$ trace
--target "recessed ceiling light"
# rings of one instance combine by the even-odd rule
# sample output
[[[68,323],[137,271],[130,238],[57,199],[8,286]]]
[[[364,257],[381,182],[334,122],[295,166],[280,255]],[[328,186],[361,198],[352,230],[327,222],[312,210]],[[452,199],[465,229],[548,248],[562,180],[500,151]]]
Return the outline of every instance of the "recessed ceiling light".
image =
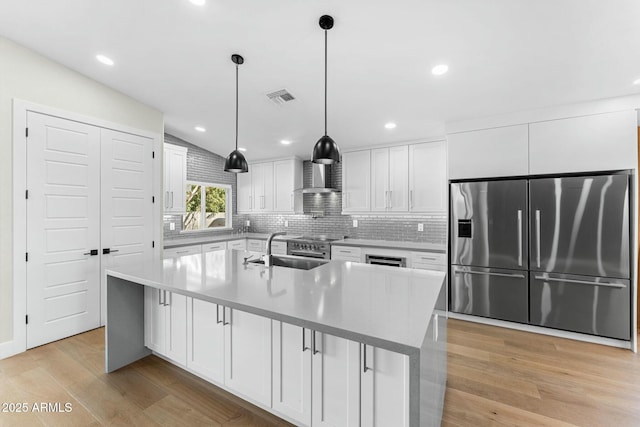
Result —
[[[633,82],[634,85],[640,85],[640,78],[639,78],[635,80]]]
[[[432,74],[437,76],[445,74],[448,70],[448,65],[444,64],[442,64],[435,66],[432,70]]]
[[[237,149],[242,152],[246,152],[247,150],[246,148],[240,147]]]
[[[197,131],[202,132],[206,132],[206,129],[204,127],[200,126],[196,126],[195,129]]]
[[[106,56],[101,54],[97,54],[96,57],[97,60],[102,63],[109,66],[113,66],[114,65],[114,61],[110,58]]]
[[[287,140],[281,140],[280,143],[284,145],[290,145],[291,143],[291,141]]]
[[[192,4],[199,6],[203,6],[206,2],[206,0],[190,0]]]
[[[389,122],[384,125],[386,129],[393,129],[397,127],[396,123],[390,122]]]

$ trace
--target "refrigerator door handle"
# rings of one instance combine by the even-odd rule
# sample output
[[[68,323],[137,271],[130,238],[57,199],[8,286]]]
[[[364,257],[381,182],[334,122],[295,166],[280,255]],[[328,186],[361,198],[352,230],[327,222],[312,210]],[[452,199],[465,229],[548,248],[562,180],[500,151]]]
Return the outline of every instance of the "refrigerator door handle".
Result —
[[[540,268],[541,261],[540,250],[541,252],[540,245],[540,239],[541,241],[540,234],[541,234],[540,227],[540,210],[536,210],[535,212],[536,230],[536,253],[537,267]]]
[[[518,266],[522,266],[523,247],[522,222],[522,210],[518,210],[517,213],[518,235]]]
[[[513,274],[506,273],[488,272],[479,271],[463,270],[457,270],[453,273],[458,274],[471,274],[491,276],[504,277],[520,278],[522,279],[526,278],[524,274],[511,273]]]
[[[609,287],[621,289],[626,287],[626,284],[614,283],[603,283],[587,281],[574,279],[566,279],[547,277],[540,275],[534,277],[535,279],[544,281],[553,282],[563,282],[575,284],[581,284],[594,286]]]

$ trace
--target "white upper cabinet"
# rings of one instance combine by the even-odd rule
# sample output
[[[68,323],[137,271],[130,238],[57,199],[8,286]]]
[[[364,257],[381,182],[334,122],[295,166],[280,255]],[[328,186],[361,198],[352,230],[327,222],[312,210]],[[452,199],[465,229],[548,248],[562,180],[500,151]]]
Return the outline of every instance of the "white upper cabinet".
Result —
[[[252,204],[253,202],[252,210],[258,212],[269,212],[273,210],[273,163],[269,162],[267,163],[259,163],[249,166],[253,169],[251,174],[253,195]]]
[[[271,162],[266,162],[250,164],[248,173],[238,174],[237,179],[238,213],[257,212],[284,212],[291,213],[296,212],[295,203],[299,201],[294,196],[294,190],[302,187],[302,162],[297,159],[288,159]]]
[[[408,208],[408,146],[397,146],[399,147],[384,148],[371,150],[371,211],[394,212],[406,212]]]
[[[529,142],[530,152],[530,174],[540,174],[598,171],[635,168],[637,163],[637,119],[635,110],[625,111],[534,123],[529,124],[530,138]]]
[[[287,212],[291,213],[295,211],[294,200],[294,190],[302,188],[302,161],[295,159],[287,159],[273,162],[273,191],[274,195],[273,204],[273,211],[278,212]]]
[[[342,154],[342,208],[343,212],[365,212],[370,211],[370,197],[371,185],[370,187],[371,154],[370,150],[359,151],[346,153]]]
[[[186,190],[187,148],[164,143],[164,209],[166,213],[184,213],[186,208],[185,204],[186,200],[185,194]]]
[[[250,166],[249,172],[245,173],[240,173],[236,174],[237,178],[237,212],[247,212],[251,211],[252,207],[253,198],[252,189],[252,169]]]
[[[515,176],[527,175],[529,171],[528,160],[528,124],[519,125],[452,134],[447,135],[449,168],[449,179],[485,178],[490,177]]]
[[[446,211],[447,189],[446,166],[446,146],[445,141],[438,141],[427,143],[416,144],[408,146],[409,172],[409,212],[442,212]]]

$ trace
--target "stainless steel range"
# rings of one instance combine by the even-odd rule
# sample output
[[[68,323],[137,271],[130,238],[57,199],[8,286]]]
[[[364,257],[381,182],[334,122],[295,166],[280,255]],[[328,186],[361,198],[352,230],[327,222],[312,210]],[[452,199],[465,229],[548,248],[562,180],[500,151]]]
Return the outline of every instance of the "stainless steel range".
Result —
[[[322,235],[318,236],[305,236],[295,239],[289,240],[287,246],[287,254],[290,255],[300,256],[313,258],[330,259],[331,254],[330,243],[340,239],[332,237]]]

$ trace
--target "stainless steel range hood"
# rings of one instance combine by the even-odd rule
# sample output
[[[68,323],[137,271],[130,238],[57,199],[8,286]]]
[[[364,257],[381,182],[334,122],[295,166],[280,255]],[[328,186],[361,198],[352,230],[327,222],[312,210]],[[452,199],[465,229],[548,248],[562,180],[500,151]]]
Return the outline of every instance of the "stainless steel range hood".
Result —
[[[301,189],[297,189],[296,192],[306,194],[329,193],[336,193],[340,191],[331,187],[331,172],[330,167],[326,165],[309,162],[311,166],[311,185]]]

